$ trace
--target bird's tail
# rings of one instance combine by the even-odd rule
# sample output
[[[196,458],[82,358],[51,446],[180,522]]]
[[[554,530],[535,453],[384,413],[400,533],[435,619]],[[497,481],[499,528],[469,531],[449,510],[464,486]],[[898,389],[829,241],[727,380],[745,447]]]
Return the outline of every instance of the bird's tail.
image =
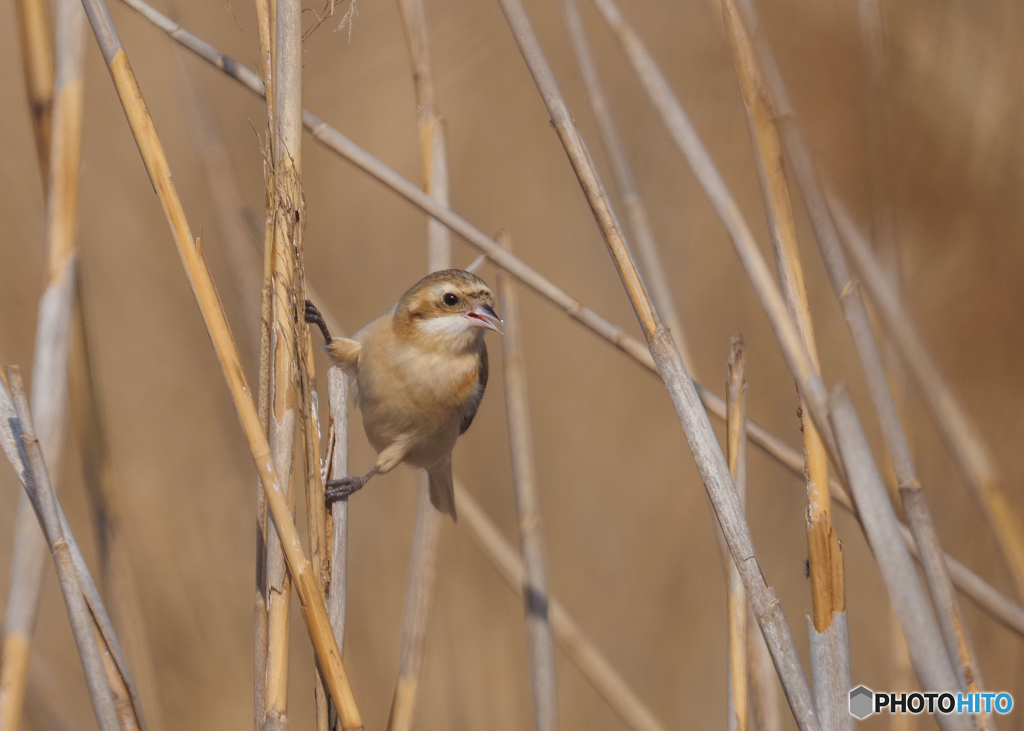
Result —
[[[450,456],[442,462],[427,469],[429,481],[429,491],[431,502],[438,511],[450,515],[453,521],[457,520],[455,504],[455,500],[451,461]]]

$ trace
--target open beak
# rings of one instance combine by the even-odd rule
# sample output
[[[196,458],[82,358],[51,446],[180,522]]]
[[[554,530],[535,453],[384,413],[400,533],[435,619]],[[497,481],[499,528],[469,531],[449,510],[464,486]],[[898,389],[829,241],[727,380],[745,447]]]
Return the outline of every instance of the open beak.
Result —
[[[478,327],[491,329],[503,335],[503,333],[500,327],[502,321],[491,306],[484,304],[469,312],[467,316],[473,321],[474,325]]]

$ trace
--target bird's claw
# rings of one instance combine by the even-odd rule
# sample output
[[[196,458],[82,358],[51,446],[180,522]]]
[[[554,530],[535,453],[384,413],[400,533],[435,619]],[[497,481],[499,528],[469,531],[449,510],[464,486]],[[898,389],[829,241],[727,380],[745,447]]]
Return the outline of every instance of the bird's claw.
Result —
[[[321,313],[315,305],[310,301],[306,299],[305,303],[304,318],[307,323],[314,324],[318,326],[322,333],[326,343],[331,343],[332,337]]]
[[[363,487],[366,481],[364,478],[355,476],[348,476],[330,480],[325,483],[325,503],[329,507],[337,501],[347,499],[349,496]]]

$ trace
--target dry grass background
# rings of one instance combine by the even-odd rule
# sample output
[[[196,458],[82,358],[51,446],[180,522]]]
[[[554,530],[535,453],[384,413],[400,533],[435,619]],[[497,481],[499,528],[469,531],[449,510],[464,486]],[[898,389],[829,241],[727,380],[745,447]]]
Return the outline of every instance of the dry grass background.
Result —
[[[161,685],[161,701],[172,728],[245,729],[252,721],[253,468],[216,360],[106,70],[89,37],[80,244],[88,323],[124,517]],[[526,292],[521,307],[550,586],[668,728],[720,728],[726,721],[726,591],[705,497],[677,420],[659,381]],[[992,447],[1011,498],[1023,513],[1024,388],[1020,380],[1024,308],[1022,95],[1024,9],[1008,0],[886,2],[892,69],[893,181],[908,300],[940,365]],[[593,219],[496,2],[455,0],[427,3],[439,107],[448,124],[453,208],[487,232],[510,227],[519,256],[610,320],[639,332]],[[799,444],[796,392],[768,323],[716,217],[591,6],[580,7],[648,206],[701,381],[723,394],[730,335],[744,333],[750,415],[794,445]],[[522,729],[531,719],[521,606],[459,527],[446,524],[416,724],[417,729]],[[353,330],[388,307],[426,268],[425,220],[415,209],[305,138],[306,276],[347,328]],[[396,4],[361,0],[351,39],[330,19],[305,43],[304,105],[412,180],[421,180],[412,81]],[[760,7],[822,170],[867,220],[862,56],[855,3],[772,0]],[[402,603],[419,480],[403,467],[352,498],[346,662],[367,728],[382,726],[396,676]],[[716,5],[705,0],[676,5],[639,0],[622,7],[663,66],[767,251],[768,242],[733,62]],[[43,267],[43,202],[10,3],[0,4],[0,74],[10,80],[0,124],[0,354],[3,362],[30,366]],[[163,140],[192,227],[199,232],[238,337],[259,295],[236,302],[212,199],[189,123],[177,47],[131,12],[115,4],[112,11]],[[809,611],[803,486],[751,446],[748,471],[750,524],[769,582],[776,587],[805,654],[804,613]],[[979,514],[918,402],[912,399],[908,426],[921,477],[946,549],[1005,591],[1013,590]],[[839,512],[835,523],[845,549],[854,682],[887,689],[888,622],[884,587],[858,527]],[[493,379],[477,420],[455,451],[456,472],[511,539],[517,535],[498,357],[492,357]],[[33,658],[33,698],[45,697],[68,727],[92,728],[94,722],[57,585],[49,571]],[[209,99],[253,219],[262,223],[263,163],[255,131],[265,128],[265,105],[192,57],[184,62]],[[848,379],[879,457],[882,447],[849,337],[798,204],[798,224],[826,383]],[[253,66],[258,44],[253,7],[242,0],[164,2],[155,6],[231,55]],[[604,178],[610,180],[557,4],[529,2],[528,11]],[[1024,690],[1024,653],[1017,639],[963,601],[989,689]],[[558,657],[561,728],[618,729],[623,725],[562,655]],[[293,621],[291,726],[309,729],[313,717],[311,649],[300,622]],[[63,501],[84,549],[92,543],[77,454],[73,449],[61,469]],[[0,597],[5,594],[19,484],[7,468],[0,470]],[[351,439],[353,472],[369,467],[373,455],[357,426]],[[457,242],[454,261],[464,267],[475,254]],[[1017,712],[999,721],[1001,729],[1021,727]],[[240,341],[255,384],[255,360]]]

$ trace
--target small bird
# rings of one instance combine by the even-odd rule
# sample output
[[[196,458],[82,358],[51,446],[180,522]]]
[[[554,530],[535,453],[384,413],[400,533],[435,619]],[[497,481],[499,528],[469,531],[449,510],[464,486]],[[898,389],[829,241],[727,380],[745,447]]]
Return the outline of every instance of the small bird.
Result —
[[[372,471],[361,477],[345,477],[327,482],[327,499],[330,503],[354,493],[377,473],[386,473],[402,462],[427,470],[431,502],[438,510],[456,519],[451,457],[457,438],[470,427],[480,403],[488,380],[488,357],[483,333],[488,329],[500,332],[501,321],[493,308],[494,295],[484,280],[465,270],[447,269],[428,274],[405,293],[386,313],[359,330],[351,339],[332,338],[318,309],[306,301],[306,321],[319,326],[325,338],[324,348],[331,360],[352,378],[354,400],[363,415],[364,430],[378,457]]]

